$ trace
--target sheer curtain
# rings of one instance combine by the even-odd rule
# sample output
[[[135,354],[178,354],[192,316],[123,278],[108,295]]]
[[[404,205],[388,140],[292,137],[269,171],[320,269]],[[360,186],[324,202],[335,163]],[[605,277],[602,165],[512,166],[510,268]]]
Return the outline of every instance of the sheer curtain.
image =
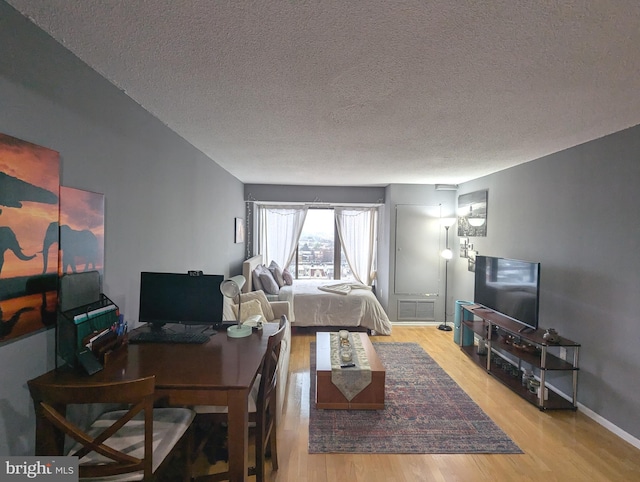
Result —
[[[348,263],[354,276],[358,282],[371,286],[376,276],[377,229],[378,215],[377,208],[355,208],[335,207],[335,214],[338,233]]]
[[[274,261],[283,269],[287,268],[293,259],[306,216],[308,207],[304,206],[259,206],[259,232],[260,252],[263,256],[264,264]]]

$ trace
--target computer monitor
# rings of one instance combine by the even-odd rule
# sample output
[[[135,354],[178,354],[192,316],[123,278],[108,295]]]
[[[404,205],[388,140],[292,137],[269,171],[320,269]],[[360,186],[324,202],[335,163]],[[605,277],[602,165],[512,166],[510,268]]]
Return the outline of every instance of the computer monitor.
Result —
[[[220,290],[220,285],[225,277],[221,275],[204,275],[195,276],[187,274],[175,273],[141,272],[139,322],[148,323],[153,327],[158,328],[167,323],[176,323],[192,325],[205,325],[218,326],[222,324],[223,312],[223,296]]]

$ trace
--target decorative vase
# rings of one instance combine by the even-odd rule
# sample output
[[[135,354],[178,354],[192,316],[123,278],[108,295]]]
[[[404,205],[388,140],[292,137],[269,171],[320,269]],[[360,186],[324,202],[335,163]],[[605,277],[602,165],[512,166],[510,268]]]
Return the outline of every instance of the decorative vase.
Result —
[[[560,337],[556,330],[552,328],[548,328],[543,335],[543,339],[548,342],[551,343],[556,343],[560,341]]]

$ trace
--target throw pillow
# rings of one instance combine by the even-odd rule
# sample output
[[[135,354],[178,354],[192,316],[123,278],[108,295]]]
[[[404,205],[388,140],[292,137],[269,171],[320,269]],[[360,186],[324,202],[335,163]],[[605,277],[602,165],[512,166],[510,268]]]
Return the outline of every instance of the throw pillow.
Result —
[[[293,283],[293,279],[292,275],[288,269],[284,269],[286,270],[283,270],[283,278],[285,285],[287,285],[291,286]]]
[[[241,295],[241,300],[244,304],[245,301],[256,300],[260,302],[262,310],[267,322],[274,320],[275,316],[273,309],[270,303],[265,294],[263,290],[259,290],[246,293]]]
[[[252,275],[252,289],[255,290],[263,290],[263,287],[261,282],[260,281],[259,276],[263,267],[263,265],[259,265],[253,270]]]
[[[279,265],[274,261],[272,260],[268,268],[271,272],[278,285],[278,287],[281,287],[285,285],[285,283],[283,277],[283,272]]]
[[[274,278],[271,272],[267,269],[261,272],[259,276],[261,282],[263,287],[264,292],[268,294],[278,294],[280,288]]]
[[[232,308],[234,304],[233,301],[225,296],[223,300],[223,321],[236,321],[237,317],[234,313]]]
[[[245,321],[249,317],[258,315],[261,316],[261,321],[266,322],[266,320],[259,301],[256,299],[247,301],[243,301],[240,306],[240,311],[241,321]],[[232,307],[236,320],[238,316],[238,304],[233,304]]]

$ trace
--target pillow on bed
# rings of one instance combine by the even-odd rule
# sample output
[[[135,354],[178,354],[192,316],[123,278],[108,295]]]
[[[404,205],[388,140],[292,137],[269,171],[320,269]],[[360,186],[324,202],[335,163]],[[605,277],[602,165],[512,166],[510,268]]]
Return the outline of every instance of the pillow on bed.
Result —
[[[272,274],[279,288],[285,285],[285,282],[283,276],[283,272],[279,265],[274,261],[272,260],[268,268]]]
[[[277,283],[271,272],[267,268],[261,272],[259,276],[264,292],[268,294],[278,294],[280,288]]]
[[[258,315],[261,316],[261,321],[266,322],[266,319],[264,314],[260,302],[256,299],[252,299],[254,300],[243,301],[240,306],[241,321],[245,321],[249,317]],[[238,305],[234,304],[232,307],[234,314],[236,320],[238,316]]]
[[[263,290],[263,287],[261,282],[259,278],[259,276],[264,266],[263,265],[259,265],[253,270],[252,275],[252,286],[253,290]]]
[[[241,295],[241,299],[243,303],[246,301],[255,300],[259,301],[264,315],[267,321],[275,320],[275,315],[272,307],[265,294],[263,290],[259,290],[246,293]]]
[[[283,278],[285,285],[287,285],[291,286],[293,283],[293,279],[292,275],[288,269],[284,269],[283,272]]]

